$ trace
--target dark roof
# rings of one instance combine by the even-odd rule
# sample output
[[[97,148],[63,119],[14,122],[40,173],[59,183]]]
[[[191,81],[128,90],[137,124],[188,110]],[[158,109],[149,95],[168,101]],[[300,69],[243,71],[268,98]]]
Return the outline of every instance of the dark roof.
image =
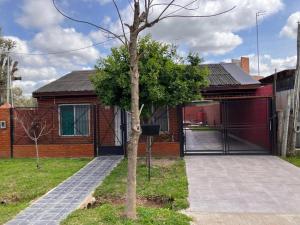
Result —
[[[34,91],[33,94],[34,97],[41,96],[64,95],[68,95],[75,94],[80,92],[80,94],[87,93],[94,93],[94,88],[89,78],[89,77],[95,73],[95,70],[83,70],[79,71],[74,71]],[[234,63],[223,63],[219,64],[204,64],[201,66],[209,68],[210,74],[208,78],[210,82],[210,87],[218,87],[237,86],[253,84],[260,84],[260,83],[244,72],[239,66]]]
[[[82,70],[80,71],[74,71],[40,88],[33,92],[33,95],[38,95],[42,93],[44,94],[48,93],[61,92],[75,92],[94,91],[94,87],[93,87],[89,77],[95,73],[95,70]]]
[[[287,79],[292,76],[294,76],[295,72],[295,69],[287,69],[277,72],[277,80],[286,79]],[[269,83],[273,83],[274,78],[273,78],[275,74],[271,74],[271,75],[265,77],[259,80],[260,82],[265,84]]]
[[[239,66],[234,63],[223,63],[219,64],[206,64],[201,66],[205,66],[209,69],[210,73],[210,74],[208,78],[210,82],[210,86],[228,86],[243,85],[256,84],[260,84],[260,82],[255,80],[253,77],[243,71]]]

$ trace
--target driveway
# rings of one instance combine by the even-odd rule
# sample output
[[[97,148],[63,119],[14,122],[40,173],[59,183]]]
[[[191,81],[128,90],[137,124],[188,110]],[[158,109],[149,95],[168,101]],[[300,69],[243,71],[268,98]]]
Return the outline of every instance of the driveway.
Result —
[[[300,224],[300,169],[274,156],[185,156],[187,173],[189,184],[189,197],[190,207],[187,212],[194,217],[197,224],[202,224],[203,220],[207,224],[227,224],[226,220],[232,224],[257,224],[265,218],[266,220],[263,224],[268,224],[273,225],[277,224]],[[233,223],[234,218],[240,222]],[[248,221],[257,221],[252,223]],[[283,220],[288,222],[284,223]]]
[[[195,152],[200,151],[204,151],[208,153],[218,151],[222,153],[224,146],[223,133],[219,130],[197,130],[185,129],[186,141],[186,150]],[[249,151],[269,151],[262,147],[255,144],[249,142],[231,134],[229,134],[227,138],[227,143],[229,150],[234,151],[232,150]]]

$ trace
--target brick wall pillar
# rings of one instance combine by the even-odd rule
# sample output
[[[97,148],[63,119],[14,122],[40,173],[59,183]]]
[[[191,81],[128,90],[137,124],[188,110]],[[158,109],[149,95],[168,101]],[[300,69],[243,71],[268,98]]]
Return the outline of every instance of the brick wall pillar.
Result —
[[[0,107],[0,124],[2,121],[6,123],[6,128],[1,128],[0,126],[0,159],[3,158],[9,158],[11,155],[11,126],[10,113],[11,107],[9,104],[5,104]]]

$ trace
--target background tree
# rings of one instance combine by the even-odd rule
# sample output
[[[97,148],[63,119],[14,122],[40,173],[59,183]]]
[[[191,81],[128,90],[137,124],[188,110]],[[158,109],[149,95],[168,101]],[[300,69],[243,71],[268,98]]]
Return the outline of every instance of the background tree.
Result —
[[[34,107],[38,104],[37,103],[36,99],[30,96],[25,96],[23,95],[23,91],[21,87],[15,86],[17,87],[13,87],[12,94],[13,92],[13,98],[14,106],[17,107]]]
[[[9,98],[8,102],[12,104],[13,103],[13,99],[12,82],[15,80],[21,80],[21,77],[19,77],[15,76],[15,75],[18,70],[17,65],[18,67],[18,62],[13,60],[12,57],[9,56],[9,52],[14,48],[16,43],[14,41],[7,39],[3,38],[1,34],[1,28],[0,30],[0,105],[7,101],[7,95],[8,93]],[[8,76],[8,72],[9,74],[11,76]]]
[[[130,70],[130,75],[131,105],[130,109],[132,118],[131,123],[131,135],[127,153],[128,161],[127,191],[126,198],[126,216],[132,219],[136,219],[136,178],[137,156],[137,151],[139,139],[141,132],[140,121],[139,82],[139,58],[140,54],[138,51],[138,38],[141,32],[157,24],[161,21],[171,18],[185,19],[190,18],[214,17],[228,12],[234,9],[235,6],[225,11],[209,15],[198,15],[195,10],[199,9],[201,7],[200,0],[168,0],[164,1],[156,0],[127,0],[132,10],[129,21],[124,21],[116,0],[111,1],[114,7],[120,23],[120,33],[117,33],[103,25],[98,25],[91,22],[78,19],[71,17],[60,10],[55,3],[55,0],[52,0],[55,8],[65,17],[73,21],[86,24],[94,27],[105,33],[110,38],[118,39],[128,50],[129,57],[128,63]]]
[[[0,105],[4,103],[6,99],[7,89],[7,61],[8,63],[7,53],[15,47],[15,42],[11,41],[13,40],[6,39],[2,37],[1,28],[0,29]],[[13,62],[11,65],[16,68],[17,65],[16,64],[15,66]]]

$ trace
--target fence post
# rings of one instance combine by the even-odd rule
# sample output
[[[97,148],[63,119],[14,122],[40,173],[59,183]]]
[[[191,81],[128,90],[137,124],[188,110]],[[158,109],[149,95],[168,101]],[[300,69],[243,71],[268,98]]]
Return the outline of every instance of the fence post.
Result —
[[[98,156],[97,152],[99,151],[97,151],[98,145],[98,138],[97,140],[98,136],[97,131],[98,123],[97,116],[98,118],[97,113],[97,105],[93,105],[93,127],[94,125],[93,129],[94,128],[93,134],[94,152],[94,157],[97,157]]]
[[[14,142],[14,113],[13,108],[10,108],[10,157],[13,158],[14,156],[14,148],[13,150]]]

